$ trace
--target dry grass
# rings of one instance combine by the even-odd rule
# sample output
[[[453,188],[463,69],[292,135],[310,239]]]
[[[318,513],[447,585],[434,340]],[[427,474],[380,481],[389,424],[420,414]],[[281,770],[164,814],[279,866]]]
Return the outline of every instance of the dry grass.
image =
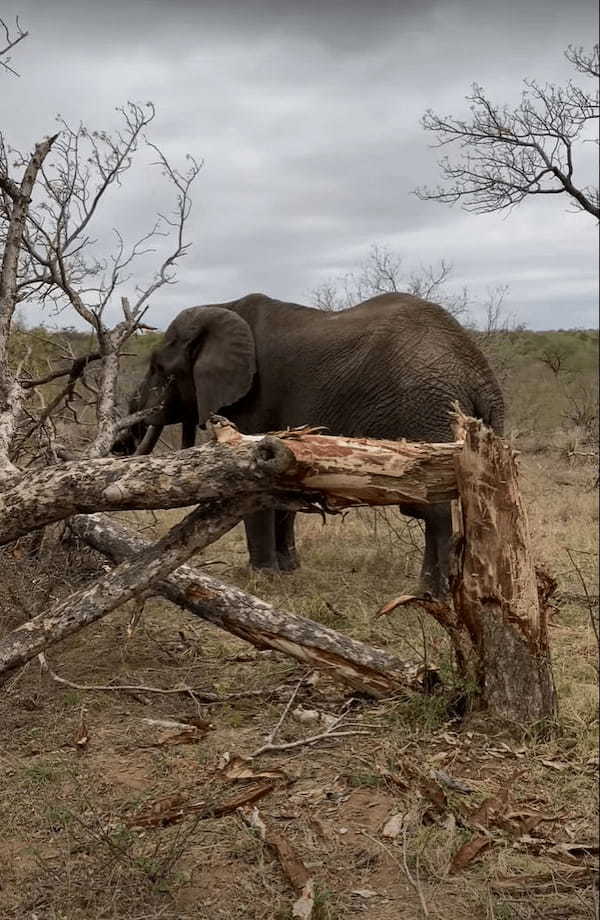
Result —
[[[596,542],[598,515],[590,466],[569,463],[562,454],[524,457],[524,486],[537,555],[559,578],[561,595],[552,630],[554,666],[561,707],[560,732],[551,740],[509,736],[492,726],[449,723],[443,700],[357,702],[347,720],[372,733],[259,758],[258,768],[282,767],[292,779],[258,804],[261,812],[292,844],[317,882],[315,920],[339,920],[357,915],[374,920],[411,920],[423,916],[423,901],[431,918],[518,920],[593,918],[595,909],[592,888],[562,884],[586,857],[570,857],[555,845],[596,843],[597,719],[597,650],[579,579],[566,548],[570,548],[592,594],[598,597]],[[288,920],[295,896],[272,853],[237,815],[138,830],[129,827],[126,819],[146,802],[178,792],[192,801],[218,802],[234,790],[215,770],[222,753],[247,754],[264,742],[303,672],[283,655],[261,653],[154,599],[130,637],[126,610],[91,627],[48,655],[59,673],[80,684],[124,683],[170,688],[183,683],[219,693],[264,689],[263,695],[208,706],[187,695],[86,691],[57,686],[32,663],[2,689],[0,701],[2,791],[0,797],[1,920],[204,920]],[[316,517],[302,520],[302,571],[278,578],[252,576],[246,569],[243,536],[239,528],[204,554],[204,562],[218,560],[210,570],[279,605],[413,658],[424,653],[448,670],[448,645],[438,628],[409,610],[383,621],[372,618],[380,604],[415,585],[420,529],[393,514],[365,512],[322,522]],[[495,825],[481,858],[452,876],[451,858],[470,835],[464,811],[509,786],[511,811],[534,810],[547,818],[526,836]],[[95,560],[75,555],[44,576],[27,570],[25,558],[11,561],[26,609],[68,588],[67,575]],[[194,744],[158,745],[164,731],[143,719],[185,719],[199,714],[215,727]],[[448,806],[437,810],[419,785],[415,770],[425,776],[439,768],[473,788],[469,796],[447,789]],[[322,679],[299,690],[300,705],[323,712],[339,713],[349,694]],[[541,873],[557,879],[554,892],[535,895],[528,884],[509,893],[494,890],[500,877]],[[396,812],[404,815],[405,838],[387,839],[380,834],[385,821]],[[0,628],[5,631],[26,614],[4,595]],[[292,740],[315,730],[288,718],[281,727],[281,741]],[[75,746],[83,707],[90,741],[82,751]],[[173,514],[158,517],[157,529],[166,527]]]

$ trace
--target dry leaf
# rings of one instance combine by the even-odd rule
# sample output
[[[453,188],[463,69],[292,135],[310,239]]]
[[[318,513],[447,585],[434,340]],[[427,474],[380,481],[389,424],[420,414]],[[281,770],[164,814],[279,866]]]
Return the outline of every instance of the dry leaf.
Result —
[[[258,771],[249,766],[252,762],[250,758],[245,758],[236,754],[232,757],[228,755],[229,759],[220,770],[223,777],[229,780],[251,780],[258,779],[289,780],[289,778],[283,770],[279,769],[268,771]]]
[[[217,763],[216,767],[217,771],[223,771],[231,759],[232,754],[231,756],[230,752],[226,751],[221,754]]]
[[[387,615],[397,608],[421,599],[420,597],[415,595],[405,594],[406,595],[401,595],[387,603],[376,612],[375,616],[378,617]]]
[[[567,762],[556,761],[548,760],[541,760],[542,765],[547,767],[558,771],[562,771],[566,769],[572,769],[573,765]]]
[[[256,806],[253,808],[243,807],[239,810],[244,818],[251,827],[258,831],[260,837],[264,840],[266,836],[267,830],[266,826],[260,815],[258,808]]]
[[[469,815],[469,821],[482,827],[487,828],[492,824],[496,822],[507,805],[508,795],[508,788],[507,786],[501,795],[488,797]]]
[[[440,810],[446,810],[447,806],[447,798],[442,788],[437,782],[423,778],[419,784],[419,790],[423,796],[428,799]]]
[[[450,874],[454,874],[463,869],[475,860],[480,854],[491,842],[491,837],[480,835],[472,838],[457,851],[452,860],[450,867]]]
[[[452,735],[447,732],[441,732],[441,736],[446,742],[446,743],[454,746],[458,744],[458,738],[454,735]]]
[[[171,796],[155,801],[150,808],[135,815],[127,821],[127,825],[131,827],[142,827],[165,826],[181,820],[189,814],[195,814],[202,819],[215,818],[229,814],[262,798],[275,788],[272,783],[263,783],[246,788],[235,796],[217,803],[209,803],[205,801],[195,802],[185,802],[182,796]]]
[[[555,845],[554,850],[564,854],[572,858],[580,859],[582,858],[598,856],[600,851],[598,844],[592,843],[560,843]]]
[[[435,779],[457,792],[467,795],[473,793],[474,789],[470,787],[461,781],[454,778],[444,771],[442,770],[433,770],[432,773]]]
[[[382,830],[382,836],[391,839],[397,838],[401,831],[403,826],[404,816],[401,812],[391,816],[386,822]]]
[[[164,736],[156,743],[156,746],[162,746],[184,744],[191,744],[196,743],[203,739],[206,733],[193,726],[189,727],[179,732]]]
[[[521,835],[529,835],[540,823],[558,820],[559,816],[540,813],[530,809],[524,808],[509,812],[506,816],[507,820],[512,821],[518,821],[520,828]]]
[[[301,920],[310,920],[314,907],[314,881],[311,877],[304,885],[300,897],[294,903],[292,909],[292,917]]]

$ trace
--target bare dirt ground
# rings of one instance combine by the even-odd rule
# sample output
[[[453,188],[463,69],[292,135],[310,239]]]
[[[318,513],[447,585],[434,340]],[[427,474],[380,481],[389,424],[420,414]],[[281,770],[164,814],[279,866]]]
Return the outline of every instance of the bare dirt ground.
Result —
[[[287,920],[298,895],[284,870],[286,860],[248,822],[252,808],[215,817],[222,805],[261,785],[274,787],[255,805],[264,824],[292,847],[315,884],[314,920],[436,918],[518,920],[593,918],[598,895],[590,881],[597,855],[597,647],[585,594],[572,559],[597,603],[597,510],[593,469],[582,462],[572,465],[556,452],[523,457],[523,483],[537,557],[558,577],[560,591],[552,627],[554,669],[560,702],[560,726],[550,739],[543,728],[527,734],[474,719],[461,723],[449,711],[447,695],[376,702],[355,699],[346,691],[279,654],[260,652],[158,600],[151,599],[134,627],[131,608],[101,621],[48,653],[49,665],[63,678],[81,687],[123,685],[147,688],[132,690],[82,689],[55,681],[33,661],[0,689],[0,919],[8,920],[209,920]],[[421,538],[418,525],[390,512],[362,512],[331,519],[304,518],[301,529],[302,570],[292,575],[260,578],[248,572],[240,527],[194,562],[280,606],[417,661],[426,652],[448,682],[452,679],[447,640],[436,626],[406,608],[386,619],[373,618],[381,604],[414,586]],[[47,580],[17,555],[6,563],[0,607],[0,629],[5,632],[100,563],[79,549],[57,560]],[[259,755],[241,769],[276,776],[234,779],[235,757],[251,755],[273,730],[295,690],[292,709],[283,722],[274,741],[281,744],[326,731],[332,717],[347,713],[338,730],[362,732]],[[123,515],[130,522],[161,530],[174,516]]]

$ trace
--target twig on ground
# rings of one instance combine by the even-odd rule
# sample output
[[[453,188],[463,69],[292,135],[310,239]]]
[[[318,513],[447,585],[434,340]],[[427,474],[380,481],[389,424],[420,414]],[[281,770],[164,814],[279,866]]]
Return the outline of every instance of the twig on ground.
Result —
[[[324,732],[291,742],[275,744],[267,743],[250,754],[251,759],[265,753],[283,751],[314,743],[321,740],[353,735],[371,735],[370,731],[357,729],[339,732],[332,731],[336,723],[332,727]]]
[[[407,856],[406,823],[404,823],[403,830],[402,863],[407,879],[417,894],[420,902],[422,911],[425,918],[429,918],[429,912],[422,889],[419,878],[419,868],[418,853],[416,859],[416,878],[413,877],[408,867]]]
[[[288,713],[291,707],[305,678],[304,674],[298,682],[287,703],[279,720],[271,732],[267,735],[266,744],[268,745],[272,744]]]
[[[200,688],[185,686],[173,688],[161,688],[143,685],[82,685],[60,676],[49,667],[44,653],[39,653],[38,658],[42,671],[50,676],[55,682],[83,692],[93,691],[102,692],[129,692],[150,693],[166,695],[191,695],[200,702],[211,704],[216,704],[228,702],[232,700],[256,696],[262,696],[277,692],[281,687],[271,689],[249,690],[223,694],[215,694]]]
[[[266,737],[265,744],[253,752],[250,756],[252,758],[268,752],[273,752],[291,749],[328,738],[352,735],[360,735],[371,734],[368,730],[351,730],[340,732],[334,731],[347,715],[347,710],[329,726],[324,732],[291,742],[275,744],[274,740],[291,708],[291,707],[307,675],[303,675],[298,682],[287,703],[280,718],[274,728]]]
[[[416,892],[419,899],[424,918],[429,918],[430,914],[420,883],[417,870],[417,877],[416,882],[408,868],[406,856],[406,825],[403,826],[403,839],[402,862],[400,862],[390,848],[377,838],[362,830],[362,834],[385,851],[392,861],[403,870],[411,886]]]

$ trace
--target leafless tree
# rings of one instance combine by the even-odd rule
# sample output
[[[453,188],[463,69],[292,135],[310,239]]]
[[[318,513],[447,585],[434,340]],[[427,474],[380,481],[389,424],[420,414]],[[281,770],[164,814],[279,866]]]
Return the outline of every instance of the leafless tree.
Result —
[[[157,164],[174,191],[175,205],[172,213],[158,214],[148,232],[128,245],[119,230],[114,231],[116,243],[108,258],[98,256],[93,235],[94,223],[111,188],[119,184],[132,165],[143,136],[154,117],[154,106],[130,103],[118,110],[123,124],[114,135],[72,126],[59,117],[59,133],[38,147],[32,159],[10,148],[0,135],[0,240],[7,269],[2,275],[2,283],[11,286],[3,290],[0,314],[0,369],[4,367],[4,409],[9,390],[14,400],[6,418],[12,418],[13,434],[2,444],[6,457],[16,458],[33,433],[42,431],[47,438],[52,438],[52,412],[72,396],[74,385],[91,361],[100,361],[99,381],[95,398],[98,425],[88,447],[94,457],[108,452],[117,431],[116,388],[120,355],[127,340],[140,327],[150,297],[161,287],[173,282],[175,264],[186,254],[189,245],[184,239],[184,229],[191,207],[190,190],[201,166],[189,157],[187,171],[179,172],[156,146],[147,141]],[[34,299],[61,309],[70,307],[90,326],[97,345],[85,361],[75,360],[55,373],[35,382],[22,367],[17,379],[6,382],[6,348],[16,304]],[[105,320],[107,308],[130,281],[135,262],[171,239],[171,247],[151,276],[133,286],[133,297],[121,296],[123,320],[110,329]],[[25,393],[60,376],[69,377],[65,388],[37,418],[23,408]],[[11,178],[11,170],[23,169],[21,184]]]
[[[455,162],[446,156],[438,163],[446,184],[434,188],[424,187],[415,190],[419,198],[453,204],[460,201],[465,210],[477,213],[487,213],[509,208],[530,196],[566,194],[577,209],[600,217],[598,187],[580,186],[575,179],[575,152],[585,143],[597,139],[597,130],[593,127],[599,116],[598,78],[599,74],[599,48],[597,43],[590,52],[570,45],[564,54],[580,76],[594,80],[595,89],[583,88],[571,79],[563,86],[526,80],[520,103],[515,109],[494,104],[481,86],[473,83],[472,92],[467,98],[470,103],[471,117],[467,119],[439,115],[428,109],[422,120],[423,127],[436,136],[436,147],[444,148],[453,145],[461,151]]]
[[[22,41],[27,37],[29,33],[23,29],[18,17],[16,17],[14,30],[11,30],[6,22],[0,17],[0,36],[3,35],[0,39],[0,68],[13,75],[18,76],[17,72],[11,65],[11,61],[10,52]]]
[[[442,259],[438,266],[425,266],[405,272],[402,258],[389,247],[373,244],[367,257],[356,272],[352,272],[335,279],[328,280],[311,292],[311,301],[320,309],[334,311],[346,309],[361,301],[383,293],[408,292],[425,299],[442,303],[454,316],[466,314],[468,301],[466,288],[457,293],[449,290],[447,284],[451,277],[452,265]]]
[[[545,348],[540,354],[539,359],[552,373],[557,378],[560,374],[564,366],[565,361],[568,356],[566,350],[559,345]]]

